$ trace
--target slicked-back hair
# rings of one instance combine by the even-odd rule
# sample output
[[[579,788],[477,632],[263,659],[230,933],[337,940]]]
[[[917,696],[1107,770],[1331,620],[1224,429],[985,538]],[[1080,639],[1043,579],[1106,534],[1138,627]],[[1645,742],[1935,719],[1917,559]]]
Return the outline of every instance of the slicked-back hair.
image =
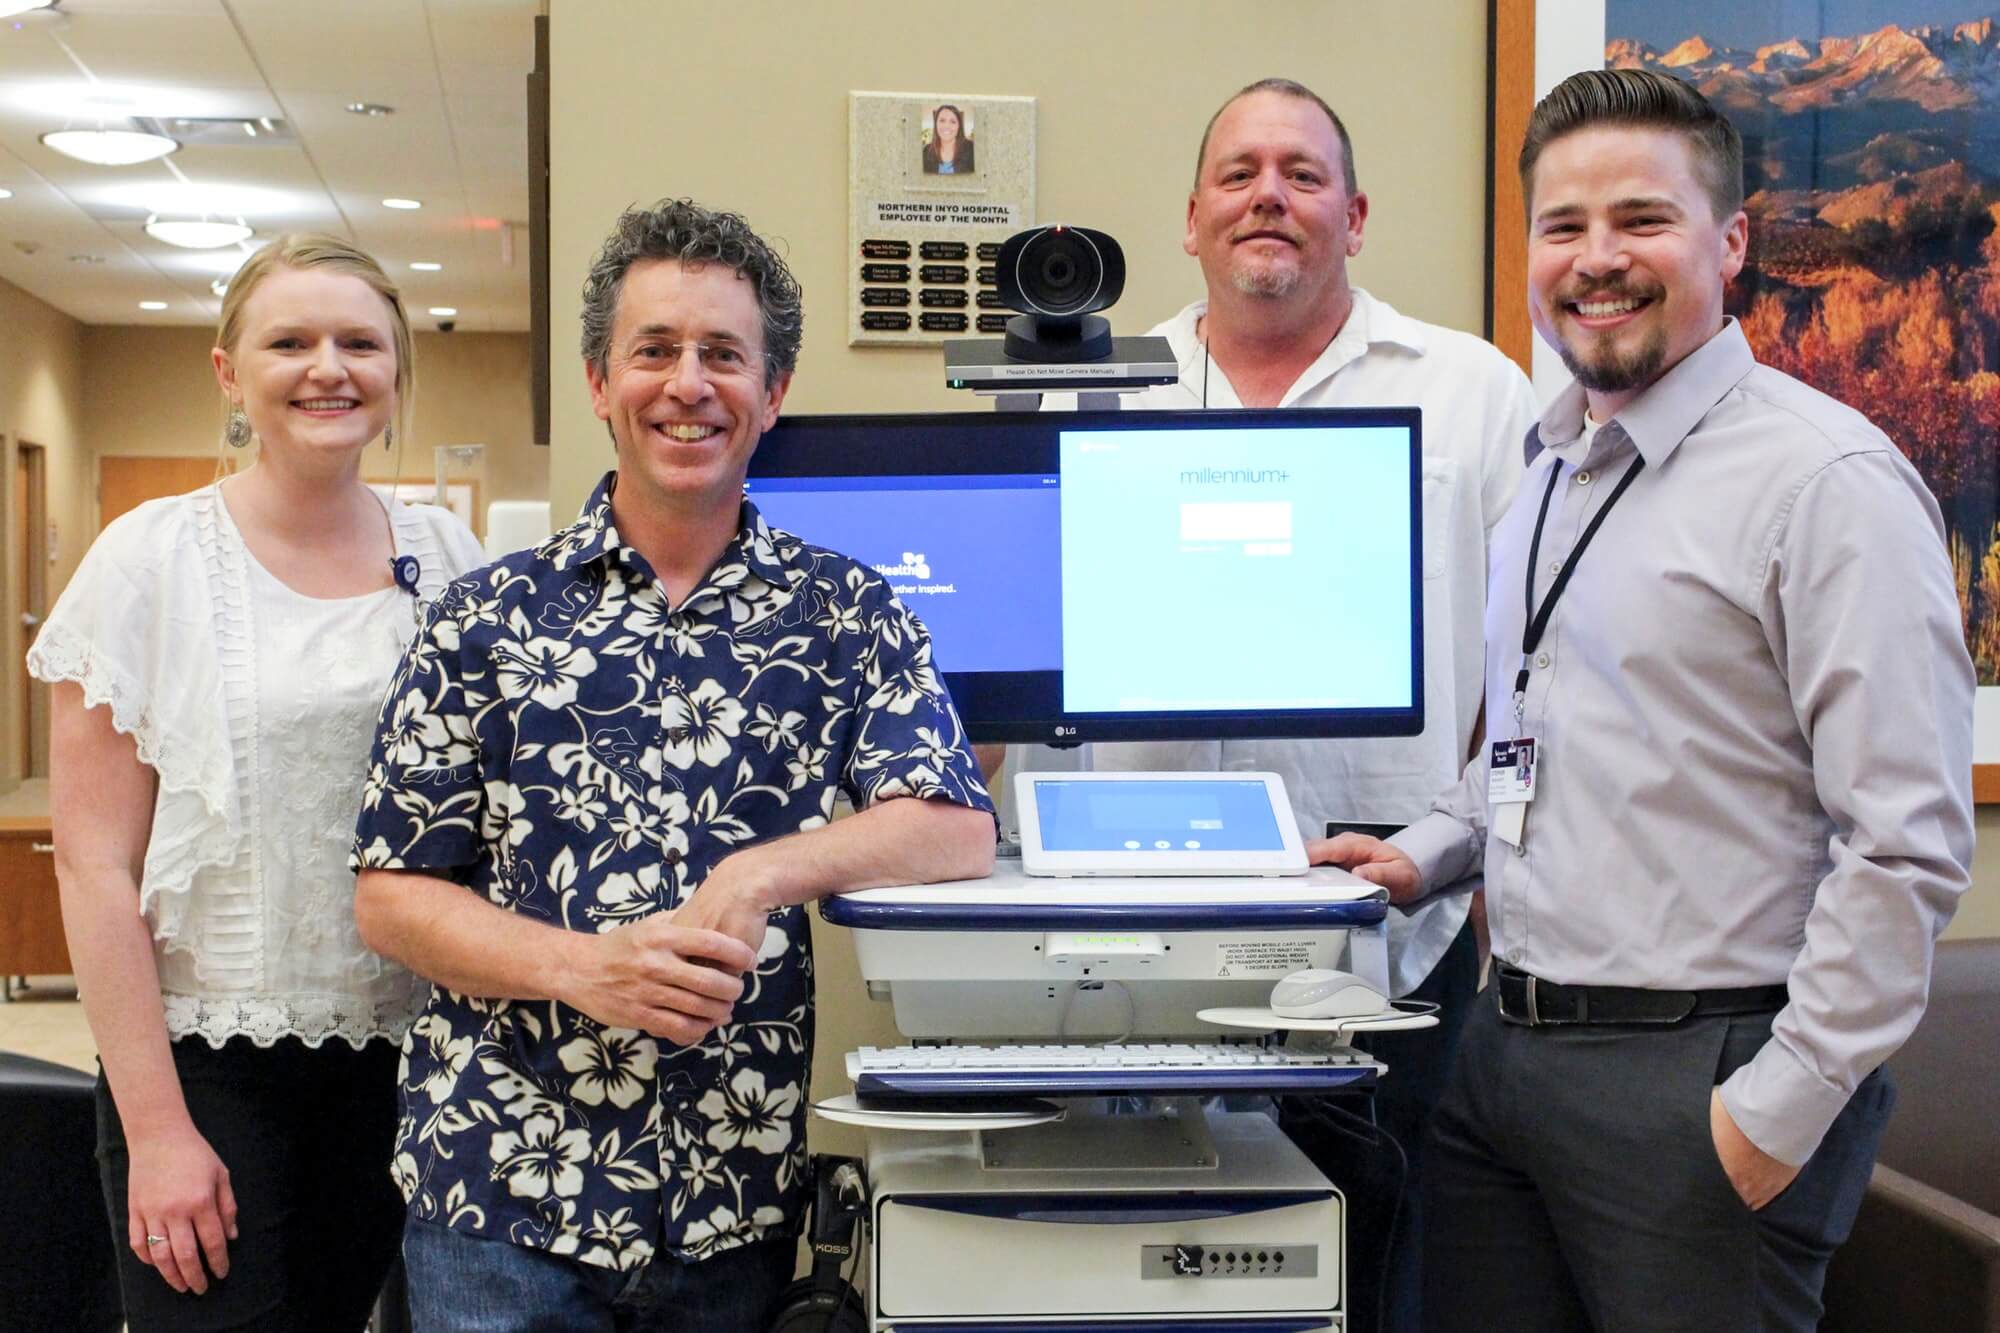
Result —
[[[1532,224],[1533,173],[1540,156],[1555,141],[1579,130],[1608,125],[1659,129],[1681,134],[1688,142],[1694,164],[1709,195],[1716,220],[1726,220],[1742,208],[1744,197],[1742,143],[1736,128],[1699,90],[1679,79],[1656,71],[1635,69],[1593,69],[1574,74],[1561,82],[1537,104],[1530,119],[1517,165],[1524,197]]]
[[[1318,107],[1327,117],[1335,130],[1341,149],[1343,182],[1349,198],[1359,192],[1351,140],[1345,125],[1331,107],[1318,95],[1303,84],[1287,78],[1269,77],[1247,85],[1228,98],[1211,116],[1204,130],[1198,151],[1194,184],[1195,190],[1200,188],[1207,147],[1215,124],[1223,112],[1237,101],[1251,94],[1268,92],[1307,101]]]
[[[802,338],[802,298],[800,286],[782,258],[736,213],[708,209],[688,199],[664,199],[647,208],[632,207],[621,215],[592,267],[583,287],[581,350],[584,358],[606,373],[613,324],[624,280],[632,265],[646,260],[672,260],[692,268],[718,263],[750,283],[761,314],[766,382],[795,369]]]

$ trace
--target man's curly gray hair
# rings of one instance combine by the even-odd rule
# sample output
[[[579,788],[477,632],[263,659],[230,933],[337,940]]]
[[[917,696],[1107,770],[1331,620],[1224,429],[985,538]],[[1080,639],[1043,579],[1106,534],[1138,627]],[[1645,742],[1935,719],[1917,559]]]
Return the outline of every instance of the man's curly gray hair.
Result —
[[[795,368],[802,337],[802,293],[788,266],[739,214],[707,209],[689,199],[664,199],[647,208],[632,207],[622,214],[594,263],[583,287],[581,351],[584,358],[606,373],[612,326],[625,276],[633,264],[647,260],[673,260],[689,266],[720,264],[749,281],[757,300],[763,325],[764,359],[767,381]]]

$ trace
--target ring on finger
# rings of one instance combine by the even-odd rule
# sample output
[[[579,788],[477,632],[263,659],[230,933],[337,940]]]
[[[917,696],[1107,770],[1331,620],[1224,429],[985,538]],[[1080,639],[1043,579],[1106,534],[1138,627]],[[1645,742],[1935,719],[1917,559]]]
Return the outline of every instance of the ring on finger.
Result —
[[[170,1239],[166,1236],[148,1233],[144,1239],[149,1247],[153,1247],[168,1244]]]

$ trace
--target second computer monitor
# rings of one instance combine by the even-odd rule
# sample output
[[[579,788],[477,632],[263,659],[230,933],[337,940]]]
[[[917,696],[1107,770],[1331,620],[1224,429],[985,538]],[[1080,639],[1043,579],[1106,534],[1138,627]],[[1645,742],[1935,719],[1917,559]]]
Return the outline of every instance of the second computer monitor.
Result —
[[[1421,426],[1416,408],[1206,412],[1030,413],[783,417],[753,457],[746,490],[771,524],[874,567],[929,627],[936,661],[973,740],[1061,742],[1113,740],[1409,735],[1422,731]]]

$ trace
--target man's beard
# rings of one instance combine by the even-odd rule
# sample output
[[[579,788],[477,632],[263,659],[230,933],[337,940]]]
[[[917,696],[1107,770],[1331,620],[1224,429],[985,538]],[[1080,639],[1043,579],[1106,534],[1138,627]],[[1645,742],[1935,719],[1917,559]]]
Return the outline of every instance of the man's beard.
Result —
[[[1587,390],[1603,393],[1620,393],[1642,388],[1657,379],[1666,363],[1667,339],[1664,330],[1655,328],[1636,348],[1622,354],[1611,339],[1603,339],[1597,357],[1588,360],[1566,337],[1556,339],[1559,357],[1577,382]],[[1586,332],[1577,341],[1598,341],[1597,336]]]
[[[1231,266],[1231,283],[1241,294],[1266,298],[1281,298],[1290,295],[1299,285],[1304,275],[1300,267],[1283,265],[1257,266],[1239,264]]]

